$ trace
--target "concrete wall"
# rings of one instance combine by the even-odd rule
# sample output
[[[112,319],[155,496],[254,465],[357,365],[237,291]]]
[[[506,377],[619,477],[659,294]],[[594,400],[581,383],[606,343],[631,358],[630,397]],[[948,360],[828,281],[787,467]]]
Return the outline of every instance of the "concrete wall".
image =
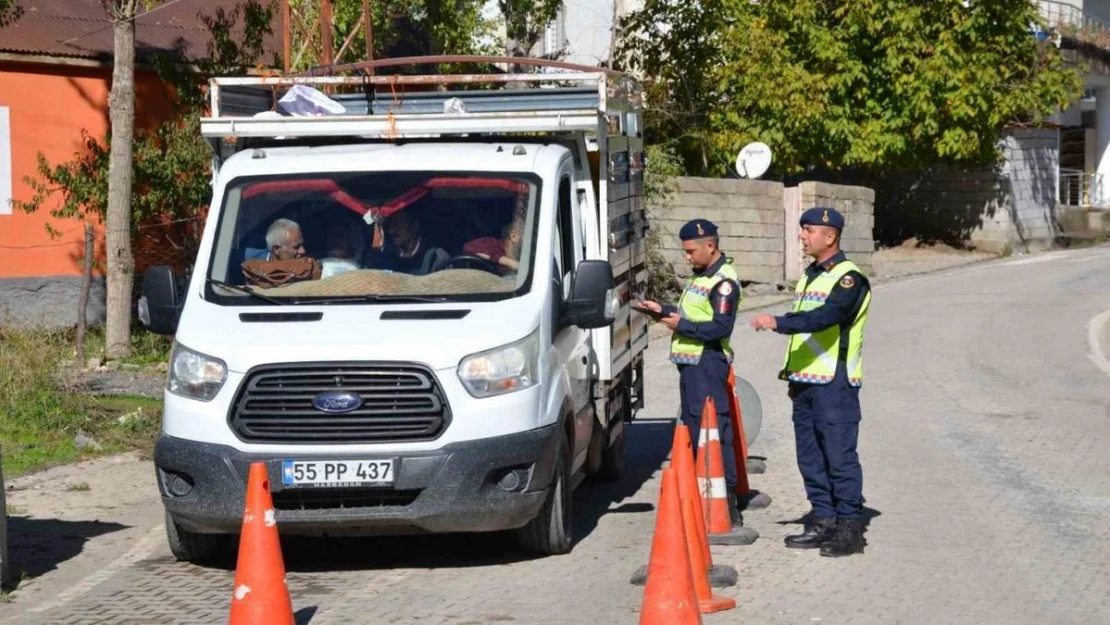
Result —
[[[24,278],[0,278],[0,325],[29,326],[54,328],[75,327],[77,322],[77,311],[82,278],[78,276],[48,276]],[[90,325],[103,323],[105,319],[106,297],[105,280],[101,277],[94,277],[87,307],[87,320]]]
[[[1010,132],[1002,141],[1003,162],[994,167],[971,171],[937,168],[911,179],[889,180],[880,191],[879,209],[876,215],[876,238],[886,244],[897,244],[910,237],[925,241],[939,241],[959,246],[967,244],[991,253],[1009,250],[1027,251],[1051,247],[1063,233],[1056,204],[1059,160],[1058,133],[1055,129],[1022,129]]]
[[[660,237],[660,252],[682,277],[689,274],[678,237],[678,233],[683,224],[692,219],[705,218],[717,224],[720,230],[722,251],[734,258],[734,263],[742,281],[773,282],[783,280],[784,229],[783,186],[774,182],[725,179],[685,178],[677,179],[678,189],[667,210],[652,209],[650,216],[652,228],[656,229]]]
[[[815,206],[833,207],[844,213],[848,222],[844,235],[845,252],[866,272],[871,269],[874,192],[870,189],[809,182],[794,188],[785,188],[778,182],[729,179],[677,178],[677,192],[666,207],[649,207],[651,223],[659,236],[659,251],[681,277],[689,274],[677,234],[683,224],[694,218],[705,218],[717,224],[720,230],[722,250],[732,258],[742,281],[768,283],[796,279],[809,261],[803,257],[797,244],[798,219],[803,209]]]
[[[867,187],[834,185],[820,182],[804,182],[799,185],[801,211],[814,207],[831,207],[842,213],[846,221],[845,229],[842,233],[841,248],[866,274],[872,271],[872,255],[875,249],[873,236],[875,192]]]
[[[1006,210],[996,214],[1001,218],[985,222],[982,232],[972,238],[979,246],[986,242],[988,247],[997,247],[998,242],[1010,242],[1022,247],[1048,247],[1063,232],[1056,209],[1059,162],[1059,132],[1054,129],[1029,129],[1012,132],[1004,141],[1005,164],[1003,170],[1008,195],[1005,199]]]

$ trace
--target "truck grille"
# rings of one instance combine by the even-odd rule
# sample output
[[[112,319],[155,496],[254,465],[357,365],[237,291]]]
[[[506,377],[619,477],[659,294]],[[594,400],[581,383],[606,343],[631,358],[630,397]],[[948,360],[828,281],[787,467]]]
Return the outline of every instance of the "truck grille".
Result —
[[[257,368],[248,373],[232,405],[229,424],[239,438],[247,442],[314,443],[377,443],[432,440],[437,437],[449,422],[450,411],[432,372],[416,365],[318,364],[276,365]],[[324,392],[345,392],[357,394],[362,400],[362,405],[353,411],[342,413],[323,412],[314,407],[315,397]]]

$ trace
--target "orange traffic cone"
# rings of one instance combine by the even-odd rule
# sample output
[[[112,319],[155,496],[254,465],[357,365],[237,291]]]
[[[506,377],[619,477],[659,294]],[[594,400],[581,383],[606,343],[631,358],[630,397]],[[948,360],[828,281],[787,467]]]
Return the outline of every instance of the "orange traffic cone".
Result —
[[[694,502],[695,521],[694,526],[695,533],[692,539],[688,536],[688,540],[696,540],[703,554],[703,562],[706,567],[710,584],[716,588],[734,586],[738,583],[738,573],[735,568],[727,565],[714,565],[709,547],[706,523],[694,467],[693,449],[688,428],[680,422],[676,424],[673,440],[670,465],[676,472],[680,499],[687,498]],[[631,581],[632,585],[643,585],[647,578],[647,566],[642,566],[633,575]]]
[[[255,462],[250,467],[245,510],[241,533],[229,625],[295,625],[290,595],[285,581],[285,571],[265,463]]]
[[[695,471],[693,450],[688,428],[680,423],[676,429],[674,449],[671,458],[671,466],[675,468],[678,478],[680,498],[689,499],[694,506],[694,530],[693,538],[702,549],[702,562],[706,569],[710,583],[714,587],[736,586],[738,579],[738,574],[735,568],[727,565],[714,565],[709,547],[708,530],[702,497],[698,487],[698,481]]]
[[[695,507],[691,498],[682,498],[683,516],[686,533],[690,564],[693,575],[694,586],[700,612],[704,614],[713,613],[735,608],[737,602],[730,598],[716,596],[712,594],[704,558],[699,543]]]
[[[696,459],[696,471],[707,517],[709,540],[710,544],[731,545],[742,545],[751,544],[758,536],[758,532],[741,526],[734,527],[731,521],[716,407],[712,397],[707,397],[703,408],[698,451]]]
[[[697,504],[695,513],[696,529],[695,539],[701,547],[703,560],[707,565],[711,564],[712,557],[709,548],[707,533],[708,526],[704,512],[704,503],[698,488],[698,482],[694,466],[692,445],[687,427],[681,424],[676,427],[671,459],[671,466],[675,469],[678,481],[680,499],[689,499]]]
[[[689,560],[689,553],[678,491],[677,477],[673,468],[663,469],[662,485],[657,512],[655,531],[649,560],[648,575],[640,617],[640,625],[701,625],[702,621]]]
[[[743,424],[743,414],[737,391],[734,370],[730,366],[728,381],[728,385],[730,408],[730,417],[733,435],[733,447],[736,459],[737,483],[734,489],[742,509],[761,509],[766,508],[771,504],[772,500],[770,496],[750,488],[747,464],[748,450],[746,435]]]

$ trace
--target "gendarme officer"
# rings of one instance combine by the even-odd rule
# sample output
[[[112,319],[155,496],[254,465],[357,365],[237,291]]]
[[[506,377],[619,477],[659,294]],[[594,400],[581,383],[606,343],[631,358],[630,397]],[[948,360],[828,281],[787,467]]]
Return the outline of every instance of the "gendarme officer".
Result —
[[[737,478],[728,392],[728,380],[733,354],[730,339],[734,326],[737,307],[741,297],[741,290],[737,273],[730,261],[720,250],[718,228],[706,219],[696,219],[684,224],[679,233],[686,260],[694,272],[687,281],[678,305],[662,306],[655,302],[640,302],[638,306],[662,313],[661,323],[673,331],[669,360],[677,365],[680,374],[681,420],[690,430],[691,439],[696,444],[700,436],[702,412],[706,397],[712,397],[716,406],[730,511],[734,527],[743,525],[735,493]]]
[[[803,534],[786,537],[786,546],[794,548],[820,548],[823,556],[845,556],[864,550],[862,517],[862,472],[857,452],[860,415],[859,391],[862,384],[862,343],[872,293],[866,276],[839,250],[844,217],[832,208],[813,208],[802,214],[800,238],[805,253],[815,259],[796,287],[793,311],[783,316],[759,315],[751,321],[754,328],[791,335],[780,379],[788,380],[793,409],[797,459],[811,509]]]

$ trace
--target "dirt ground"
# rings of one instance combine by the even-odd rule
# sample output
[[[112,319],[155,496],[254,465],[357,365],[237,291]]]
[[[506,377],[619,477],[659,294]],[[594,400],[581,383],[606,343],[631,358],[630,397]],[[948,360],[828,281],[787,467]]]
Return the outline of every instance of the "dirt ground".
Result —
[[[911,275],[931,272],[991,259],[994,255],[983,252],[961,250],[945,245],[920,246],[915,239],[910,239],[899,246],[877,250],[872,257],[873,271],[873,278],[877,281]]]

